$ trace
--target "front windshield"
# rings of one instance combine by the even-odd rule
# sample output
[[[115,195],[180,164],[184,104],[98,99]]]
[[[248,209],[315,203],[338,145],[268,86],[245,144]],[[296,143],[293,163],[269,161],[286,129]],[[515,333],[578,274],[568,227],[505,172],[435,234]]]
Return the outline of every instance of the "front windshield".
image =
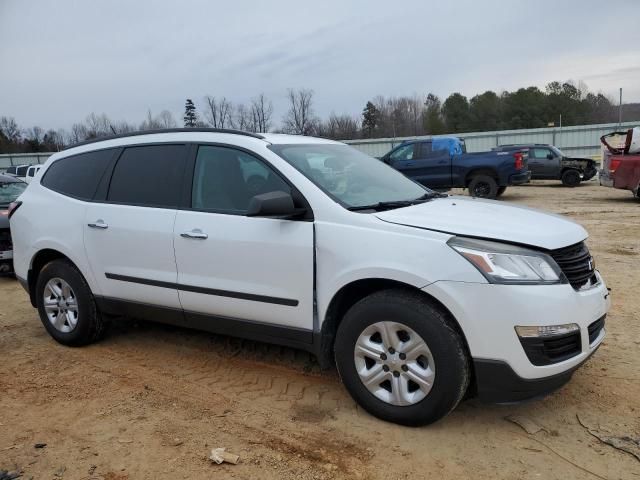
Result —
[[[0,181],[0,205],[7,205],[16,200],[21,193],[25,190],[27,184],[23,182],[4,182]]]
[[[565,157],[564,153],[558,148],[554,146],[551,146],[551,149],[557,157]]]
[[[398,202],[416,200],[431,191],[410,180],[400,173],[379,160],[373,158],[347,145],[333,144],[301,144],[279,145],[275,144],[268,147],[284,159],[330,196],[348,208],[374,205],[383,202]]]

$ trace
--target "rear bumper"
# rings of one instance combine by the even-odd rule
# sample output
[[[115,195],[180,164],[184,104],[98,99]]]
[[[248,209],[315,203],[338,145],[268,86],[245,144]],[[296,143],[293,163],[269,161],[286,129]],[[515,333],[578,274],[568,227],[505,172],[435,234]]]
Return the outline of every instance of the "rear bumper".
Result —
[[[546,396],[566,384],[571,378],[576,369],[586,362],[597,349],[597,346],[582,362],[563,372],[551,376],[533,379],[521,378],[505,361],[482,359],[474,359],[474,365],[477,390],[477,395],[480,400],[491,403],[514,403]]]
[[[525,172],[516,174],[510,176],[509,179],[509,184],[512,185],[518,185],[522,184],[527,183],[531,180],[531,174],[530,170]]]

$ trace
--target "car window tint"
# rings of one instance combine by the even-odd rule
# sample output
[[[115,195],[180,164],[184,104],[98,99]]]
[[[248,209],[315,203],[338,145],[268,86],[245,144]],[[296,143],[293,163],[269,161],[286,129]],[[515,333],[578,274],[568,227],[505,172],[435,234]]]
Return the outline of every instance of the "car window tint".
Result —
[[[107,197],[107,201],[133,205],[168,208],[177,208],[179,202],[186,158],[186,147],[182,145],[152,145],[148,146],[130,147],[125,149],[116,164],[111,180]]]
[[[420,151],[419,158],[427,158],[431,156],[432,152],[432,146],[431,142],[421,142],[420,145]]]
[[[251,199],[256,195],[274,191],[283,191],[291,194],[291,189],[287,183],[265,163],[250,154],[231,148],[212,146],[201,146],[198,150],[195,167],[192,192],[192,208],[202,210],[208,210],[226,213],[243,214],[247,211]]]
[[[51,164],[41,181],[43,186],[62,194],[85,200],[91,200],[94,196],[100,181],[114,153],[114,149],[103,150],[85,153],[61,159]]]

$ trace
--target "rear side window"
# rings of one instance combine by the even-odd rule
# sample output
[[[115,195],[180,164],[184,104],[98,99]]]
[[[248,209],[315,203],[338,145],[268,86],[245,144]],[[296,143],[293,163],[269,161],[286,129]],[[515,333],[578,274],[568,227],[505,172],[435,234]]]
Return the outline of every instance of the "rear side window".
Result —
[[[431,142],[421,142],[420,145],[420,149],[419,158],[427,158],[431,156],[432,150],[432,146]]]
[[[125,149],[115,166],[111,180],[107,197],[107,201],[133,205],[167,208],[177,208],[179,202],[186,158],[186,145],[152,145],[151,146],[129,147]]]
[[[94,196],[100,181],[114,153],[114,149],[108,149],[80,154],[58,160],[49,167],[41,181],[43,186],[62,194],[84,200],[91,200]]]

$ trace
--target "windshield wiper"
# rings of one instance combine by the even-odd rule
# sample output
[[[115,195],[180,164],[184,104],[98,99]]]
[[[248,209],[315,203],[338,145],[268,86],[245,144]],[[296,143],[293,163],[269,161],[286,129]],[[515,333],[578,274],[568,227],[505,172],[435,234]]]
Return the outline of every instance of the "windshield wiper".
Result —
[[[384,201],[369,205],[357,206],[349,207],[348,210],[352,211],[375,210],[382,210],[405,207],[423,203],[434,198],[443,198],[449,195],[442,193],[433,191],[431,192],[427,192],[423,195],[415,199],[411,200]]]

